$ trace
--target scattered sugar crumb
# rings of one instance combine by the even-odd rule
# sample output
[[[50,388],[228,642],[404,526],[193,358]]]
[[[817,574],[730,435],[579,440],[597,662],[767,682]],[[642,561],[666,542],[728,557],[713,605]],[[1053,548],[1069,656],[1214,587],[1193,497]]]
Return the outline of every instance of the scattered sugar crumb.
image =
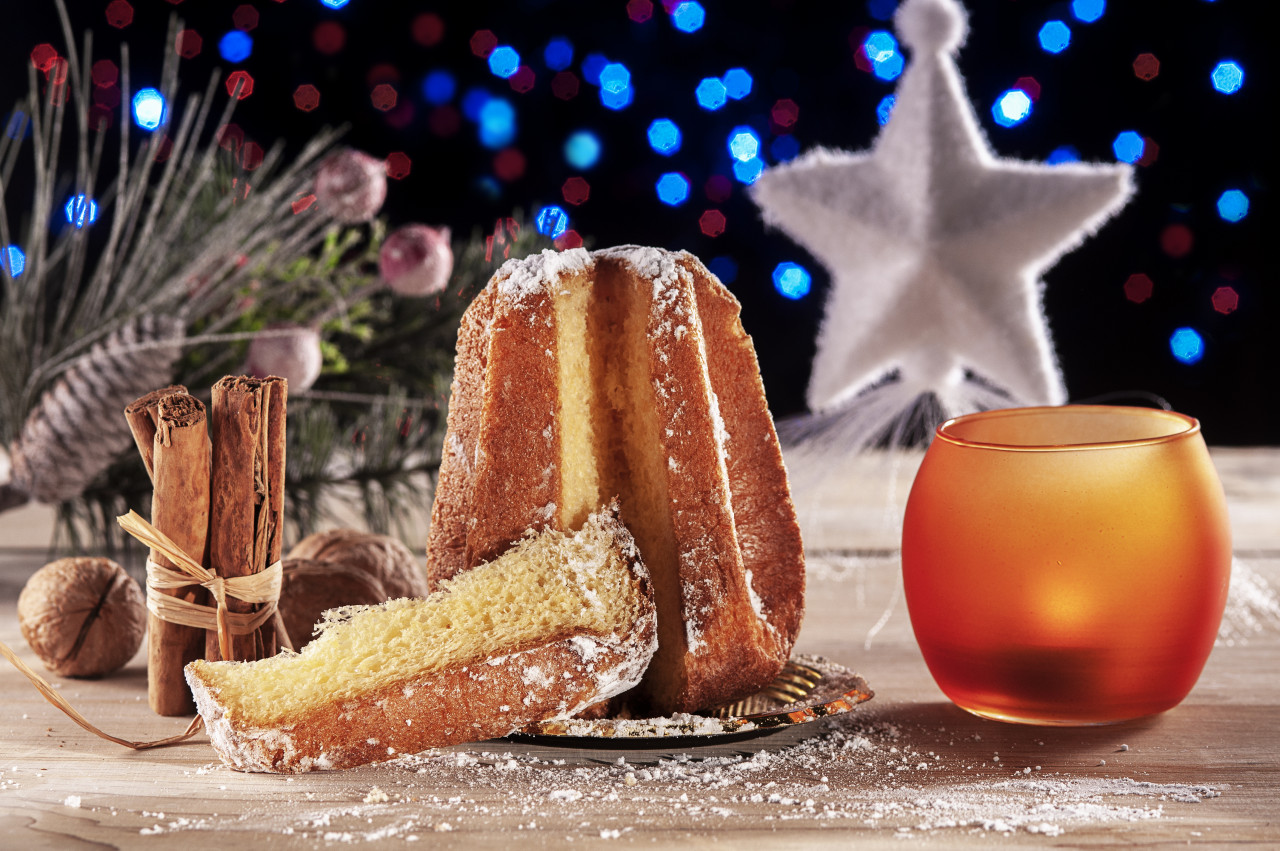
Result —
[[[390,799],[387,793],[379,787],[375,785],[370,790],[364,799],[364,803],[384,803],[389,801]]]

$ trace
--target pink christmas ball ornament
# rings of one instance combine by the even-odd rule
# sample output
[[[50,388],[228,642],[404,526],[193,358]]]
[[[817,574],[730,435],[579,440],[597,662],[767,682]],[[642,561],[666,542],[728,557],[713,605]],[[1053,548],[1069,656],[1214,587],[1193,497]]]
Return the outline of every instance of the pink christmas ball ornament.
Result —
[[[379,255],[379,273],[394,292],[402,296],[423,297],[440,293],[446,288],[452,272],[453,258],[449,228],[434,228],[420,224],[410,224],[400,227],[391,233],[381,247]]]
[[[312,328],[288,324],[271,325],[250,342],[244,373],[259,378],[275,375],[287,379],[290,392],[305,391],[313,385],[320,375],[322,366],[322,357],[319,332]]]
[[[377,214],[385,200],[387,192],[387,180],[384,162],[357,150],[346,148],[331,154],[320,166],[315,179],[315,195],[322,208],[343,224],[353,224],[368,221]]]

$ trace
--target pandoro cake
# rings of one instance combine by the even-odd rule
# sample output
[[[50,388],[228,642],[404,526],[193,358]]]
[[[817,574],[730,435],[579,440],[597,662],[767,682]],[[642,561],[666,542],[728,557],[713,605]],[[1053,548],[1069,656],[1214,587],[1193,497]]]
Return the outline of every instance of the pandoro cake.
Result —
[[[616,497],[654,581],[659,648],[640,686],[626,696],[630,711],[659,714],[697,710],[743,697],[770,683],[787,660],[801,623],[805,590],[802,544],[774,426],[767,408],[754,349],[739,320],[740,304],[693,255],[640,246],[546,253],[505,263],[468,309],[461,325],[444,450],[428,543],[428,582],[435,586],[503,552],[529,529],[577,530],[594,509]]]
[[[376,606],[355,606],[329,611],[317,637],[301,650],[251,662],[191,662],[184,671],[212,744],[224,762],[240,770],[285,773],[352,767],[444,745],[501,737],[537,721],[568,718],[637,684],[656,647],[656,622],[650,580],[631,535],[611,510],[594,513],[571,535],[552,529],[524,536],[497,559],[442,582],[427,599],[398,599]]]

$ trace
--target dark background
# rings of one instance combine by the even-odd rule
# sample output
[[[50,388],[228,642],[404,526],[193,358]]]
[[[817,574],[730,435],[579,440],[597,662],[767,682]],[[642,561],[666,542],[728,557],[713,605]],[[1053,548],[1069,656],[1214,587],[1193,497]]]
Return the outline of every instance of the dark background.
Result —
[[[349,124],[346,142],[379,157],[402,151],[412,159],[412,173],[392,183],[385,213],[393,225],[417,220],[467,233],[492,230],[496,219],[555,203],[569,210],[573,228],[595,247],[629,242],[688,249],[707,261],[730,257],[739,269],[730,286],[743,303],[743,322],[756,341],[771,407],[778,416],[800,412],[828,276],[818,263],[780,234],[765,230],[744,186],[734,181],[728,198],[713,201],[704,190],[708,177],[731,174],[725,139],[733,126],[750,125],[770,144],[770,107],[785,97],[801,108],[793,133],[802,151],[817,145],[857,150],[869,147],[878,130],[874,107],[895,87],[857,68],[853,47],[865,30],[892,28],[862,2],[705,2],[706,24],[692,35],[676,31],[659,1],[647,23],[629,20],[626,0],[539,0],[462,3],[356,0],[335,11],[314,0],[239,2],[131,0],[132,22],[120,29],[108,23],[108,0],[71,0],[73,30],[93,29],[95,58],[119,59],[119,43],[129,42],[134,86],[157,85],[171,15],[203,36],[203,51],[180,65],[185,88],[202,88],[212,74],[243,68],[254,77],[254,92],[239,107],[234,121],[264,146],[280,138],[295,149],[324,126]],[[1137,169],[1138,194],[1116,219],[1046,274],[1045,306],[1072,400],[1126,391],[1155,394],[1200,419],[1212,444],[1280,444],[1274,404],[1278,388],[1275,275],[1266,255],[1274,139],[1266,117],[1275,111],[1263,4],[1232,0],[1113,0],[1097,23],[1078,23],[1066,2],[970,1],[970,34],[957,62],[993,150],[1001,156],[1040,161],[1058,146],[1072,145],[1086,161],[1113,162],[1112,141],[1120,131],[1134,129],[1158,145],[1158,155]],[[517,114],[516,148],[527,164],[521,177],[495,178],[495,152],[478,143],[476,125],[463,117],[451,135],[439,132],[449,116],[426,102],[420,85],[426,72],[450,70],[459,85],[451,110],[473,86],[509,100]],[[575,99],[555,97],[542,49],[553,35],[574,43],[573,73],[590,52],[627,64],[636,93],[631,107],[615,112],[601,106],[597,88],[584,81]],[[30,49],[43,41],[65,48],[53,4],[42,1],[10,7],[0,68],[0,110],[25,93]],[[536,75],[532,90],[516,94],[468,45],[482,28],[516,49]],[[752,94],[713,113],[698,108],[692,91],[702,77],[722,75],[729,67],[744,67],[755,77]],[[1029,75],[1042,89],[1031,119],[1013,129],[996,126],[989,111],[997,95]],[[235,67],[218,56],[218,44],[243,4],[258,11],[252,56]],[[802,263],[814,276],[814,290],[797,302],[773,290],[770,273],[784,259]],[[604,146],[598,164],[582,172],[565,163],[563,141],[579,128],[594,131]],[[655,117],[672,117],[684,132],[683,150],[669,159],[650,150],[644,131]],[[1205,358],[1188,366],[1171,356],[1168,337],[1180,326],[1193,326],[1205,339]],[[680,208],[660,204],[652,187],[659,174],[675,170],[691,179],[691,198]],[[1244,87],[1231,97],[1212,91],[1208,73],[1225,57],[1245,68]],[[1035,33],[1054,17],[1072,25],[1073,43],[1058,56],[1041,51]],[[1226,188],[1241,188],[1250,196],[1250,214],[1234,225],[1217,216],[1215,200]],[[336,53],[317,50],[316,28],[327,21],[340,24],[346,41]],[[1161,245],[1170,225],[1186,226],[1192,238],[1190,252],[1174,258]],[[573,175],[588,179],[591,198],[577,207],[564,203],[560,186]],[[1135,272],[1153,279],[1153,295],[1141,304],[1127,300],[1123,284]],[[698,219],[709,208],[723,212],[728,228],[716,239],[700,233]],[[292,94],[302,83],[317,86],[322,102],[310,113],[295,108]],[[396,109],[375,110],[369,92],[382,81],[398,89]],[[1143,81],[1133,73],[1134,58],[1149,51],[1161,61],[1157,78]],[[1222,285],[1239,293],[1238,309],[1216,313],[1210,297]],[[414,38],[426,13],[443,25],[434,45]]]

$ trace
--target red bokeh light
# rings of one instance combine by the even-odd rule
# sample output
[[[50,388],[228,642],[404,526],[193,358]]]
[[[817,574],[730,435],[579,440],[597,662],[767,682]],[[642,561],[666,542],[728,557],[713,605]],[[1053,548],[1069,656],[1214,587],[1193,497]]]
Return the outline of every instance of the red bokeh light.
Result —
[[[413,120],[416,113],[416,109],[411,99],[400,99],[397,105],[384,113],[384,119],[388,126],[397,129],[402,129],[408,126]]]
[[[105,106],[95,104],[90,107],[88,111],[88,125],[90,129],[101,132],[107,130],[112,126],[114,119],[114,111]]]
[[[346,33],[344,27],[336,21],[326,21],[318,24],[313,31],[312,38],[315,49],[325,55],[332,55],[342,50],[346,40]]]
[[[454,135],[459,129],[461,125],[461,116],[457,109],[451,105],[446,104],[433,109],[428,117],[428,124],[432,133],[440,137],[448,137]]]
[[[574,229],[569,229],[554,240],[555,247],[559,250],[564,250],[583,247],[583,240],[580,234]]]
[[[320,92],[313,84],[303,84],[296,89],[293,96],[293,100],[296,108],[304,112],[308,112],[317,108],[320,102]]]
[[[487,58],[497,45],[497,37],[491,30],[483,29],[475,32],[469,41],[471,52],[478,57],[483,58]]]
[[[796,102],[788,98],[778,99],[773,106],[770,113],[772,123],[783,130],[789,129],[798,121],[799,108]]]
[[[116,64],[110,59],[102,59],[94,63],[91,70],[91,78],[95,87],[106,87],[113,86],[117,83],[119,76],[119,70]]]
[[[507,79],[512,90],[521,94],[526,93],[534,87],[536,77],[532,69],[525,65],[521,65],[513,75]]]
[[[398,98],[398,94],[395,88],[389,84],[383,83],[374,87],[370,95],[371,101],[375,109],[385,112],[395,107]]]
[[[116,28],[121,29],[131,24],[134,12],[133,8],[127,0],[113,0],[107,6],[105,12],[108,24]]]
[[[229,75],[226,82],[226,88],[229,95],[235,97],[239,100],[243,100],[252,94],[254,86],[254,81],[251,75],[247,72],[243,70],[238,70]]]
[[[154,143],[155,148],[154,161],[158,163],[166,161],[171,156],[173,145],[172,139],[166,135]]]
[[[512,182],[523,176],[526,168],[526,159],[522,152],[515,148],[507,148],[498,152],[494,157],[493,166],[495,175],[500,179],[506,182]]]
[[[50,44],[45,43],[36,46],[32,51],[30,55],[33,66],[42,73],[47,73],[58,58],[58,54],[55,48]]]
[[[176,51],[182,58],[191,59],[198,55],[202,49],[202,37],[196,30],[185,29],[179,32],[175,40]]]
[[[1034,77],[1028,76],[1024,76],[1017,79],[1013,88],[1023,91],[1029,98],[1033,102],[1038,101],[1041,93],[1041,87],[1038,81]]]
[[[259,14],[256,8],[248,4],[242,4],[235,9],[232,16],[233,24],[236,29],[247,32],[251,31],[256,28],[259,22]]]
[[[60,86],[66,82],[69,66],[68,62],[65,58],[58,56],[54,61],[48,73],[49,82],[56,86]]]
[[[637,23],[642,23],[647,21],[652,17],[653,11],[653,3],[649,0],[629,0],[626,7],[627,13],[630,20]]]
[[[413,20],[411,30],[413,39],[421,45],[429,47],[434,46],[442,40],[444,33],[444,23],[438,14],[428,12],[419,15]]]
[[[566,203],[576,206],[586,202],[590,196],[590,185],[583,177],[575,176],[566,180],[562,187],[562,196]]]
[[[709,177],[704,185],[704,191],[709,200],[715,203],[722,203],[729,199],[732,192],[732,184],[728,177],[724,175],[717,174]]]
[[[264,152],[260,145],[254,142],[250,141],[245,143],[242,149],[240,158],[242,167],[247,171],[253,171],[262,165],[264,157]]]
[[[371,67],[366,75],[366,83],[370,86],[375,86],[381,83],[399,83],[401,76],[400,72],[396,66],[390,63],[380,63]]]
[[[119,87],[113,85],[94,89],[92,94],[93,104],[108,109],[113,109],[119,106],[121,99],[121,92]]]
[[[411,160],[404,152],[393,152],[386,157],[385,166],[387,176],[392,179],[400,180],[409,175],[411,171]]]
[[[1193,247],[1194,237],[1190,228],[1182,224],[1170,224],[1162,232],[1160,238],[1161,249],[1169,256],[1176,259],[1182,258],[1189,254]]]
[[[1133,61],[1133,70],[1135,75],[1140,79],[1147,81],[1154,79],[1159,73],[1160,63],[1157,57],[1151,53],[1142,53]]]
[[[578,77],[571,71],[559,71],[552,80],[551,87],[554,95],[563,100],[570,100],[578,95],[580,84]]]
[[[1144,144],[1142,157],[1135,164],[1141,167],[1146,167],[1155,163],[1159,155],[1159,146],[1153,139],[1144,136]]]
[[[1154,289],[1153,281],[1145,274],[1137,273],[1130,276],[1126,281],[1123,288],[1126,297],[1129,301],[1139,304],[1150,298]]]
[[[225,150],[232,151],[236,150],[243,144],[245,136],[243,129],[233,122],[220,127],[216,135],[218,145]]]
[[[1232,286],[1223,286],[1216,289],[1211,298],[1211,302],[1216,312],[1226,315],[1233,312],[1239,307],[1239,296]]]
[[[702,233],[707,236],[712,238],[717,237],[724,233],[726,226],[726,219],[722,212],[716,209],[705,210],[699,219],[699,227]]]
[[[292,212],[296,215],[304,211],[313,205],[316,200],[316,196],[312,193],[294,200],[291,205]]]

